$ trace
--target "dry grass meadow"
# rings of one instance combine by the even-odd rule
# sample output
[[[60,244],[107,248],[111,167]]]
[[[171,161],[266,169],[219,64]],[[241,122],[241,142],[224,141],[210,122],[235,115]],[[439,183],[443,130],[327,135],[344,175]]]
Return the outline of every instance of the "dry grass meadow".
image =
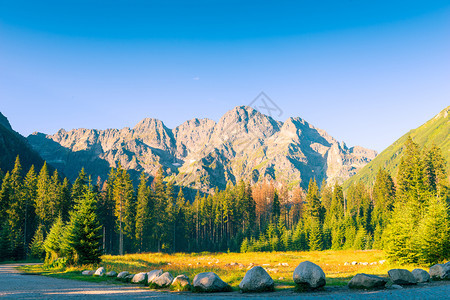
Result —
[[[324,271],[327,277],[327,286],[344,286],[357,273],[373,274],[386,277],[388,269],[397,268],[405,268],[411,270],[419,266],[400,266],[391,264],[387,262],[379,263],[386,259],[382,250],[367,250],[363,251],[347,250],[334,251],[329,250],[325,251],[297,252],[269,252],[247,253],[195,253],[191,254],[181,253],[170,254],[156,253],[129,254],[122,256],[103,255],[101,266],[105,267],[107,271],[113,270],[117,272],[126,271],[131,273],[146,272],[155,269],[162,269],[169,272],[174,276],[181,274],[188,275],[192,282],[195,275],[202,272],[215,272],[226,282],[236,289],[248,269],[253,265],[259,265],[264,267],[275,281],[277,290],[294,287],[292,276],[296,266],[303,261],[307,260],[318,264]],[[28,272],[38,272],[44,275],[93,281],[103,281],[112,279],[89,277],[80,276],[82,270],[98,268],[98,266],[71,267],[60,270],[46,270],[41,266],[33,266],[22,269]],[[352,261],[359,264],[352,265]]]

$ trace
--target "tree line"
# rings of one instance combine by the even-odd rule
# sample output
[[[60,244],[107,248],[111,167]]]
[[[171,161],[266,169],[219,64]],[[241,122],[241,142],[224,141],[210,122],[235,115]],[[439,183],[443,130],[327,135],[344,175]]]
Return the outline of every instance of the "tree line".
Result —
[[[409,138],[395,180],[383,169],[379,169],[372,189],[361,183],[350,186],[344,195],[343,187],[338,184],[319,183],[312,179],[306,192],[299,187],[291,189],[285,184],[265,181],[251,185],[242,181],[210,194],[197,193],[192,202],[185,198],[183,189],[166,180],[162,167],[152,181],[143,173],[135,189],[128,172],[120,166],[111,169],[106,180],[94,182],[82,169],[73,184],[61,178],[56,170],[51,176],[45,163],[37,175],[33,166],[23,175],[18,157],[13,170],[4,174],[0,173],[0,215],[4,216],[0,225],[0,260],[17,259],[33,256],[53,262],[61,258],[73,263],[96,262],[102,253],[119,254],[136,252],[267,251],[343,249],[385,249],[389,258],[402,262],[417,262],[430,263],[449,257],[449,184],[445,161],[439,148],[422,149]]]

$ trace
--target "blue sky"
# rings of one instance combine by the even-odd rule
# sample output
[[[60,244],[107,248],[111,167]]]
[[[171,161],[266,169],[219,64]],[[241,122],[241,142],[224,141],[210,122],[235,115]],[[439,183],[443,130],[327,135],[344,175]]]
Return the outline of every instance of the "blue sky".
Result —
[[[230,1],[40,1],[0,0],[0,111],[7,116],[16,130],[25,135],[37,131],[54,134],[60,127],[68,130],[81,127],[97,129],[131,127],[146,116],[163,120],[168,127],[172,128],[193,117],[206,117],[216,120],[233,106],[249,104],[262,90],[283,110],[282,121],[291,116],[299,116],[351,146],[359,145],[381,151],[408,130],[419,126],[450,104],[450,3],[446,1]]]

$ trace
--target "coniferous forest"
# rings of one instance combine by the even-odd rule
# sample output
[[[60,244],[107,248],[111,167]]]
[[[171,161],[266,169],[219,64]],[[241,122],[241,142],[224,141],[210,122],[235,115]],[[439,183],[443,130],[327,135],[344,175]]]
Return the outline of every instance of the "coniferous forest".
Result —
[[[0,260],[19,260],[31,257],[45,259],[49,265],[62,261],[74,264],[98,263],[102,254],[120,254],[138,252],[222,252],[227,251],[240,252],[343,249],[384,249],[389,259],[402,263],[417,263],[430,264],[450,257],[450,186],[445,161],[438,146],[422,150],[410,137],[405,144],[398,172],[395,176],[380,168],[371,187],[357,182],[344,191],[341,185],[310,180],[307,191],[278,182],[268,182],[228,184],[225,190],[217,190],[211,194],[198,193],[192,202],[186,199],[181,188],[166,180],[162,168],[151,182],[144,173],[134,186],[128,172],[120,166],[111,170],[105,183],[93,179],[82,169],[73,184],[61,177],[57,170],[50,174],[46,164],[39,170],[23,170],[18,156],[12,170],[0,174],[1,189],[0,194]]]

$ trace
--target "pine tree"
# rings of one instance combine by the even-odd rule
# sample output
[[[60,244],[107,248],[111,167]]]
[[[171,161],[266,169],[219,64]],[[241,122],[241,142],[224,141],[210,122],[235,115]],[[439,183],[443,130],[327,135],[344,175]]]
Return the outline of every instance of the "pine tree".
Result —
[[[31,240],[33,236],[34,228],[34,223],[36,215],[33,203],[36,198],[37,190],[37,179],[34,167],[34,165],[32,165],[24,179],[23,186],[23,193],[22,193],[24,209],[24,247],[27,247]]]
[[[130,237],[132,232],[131,228],[134,227],[134,221],[133,212],[129,210],[131,210],[133,203],[133,188],[128,173],[119,166],[115,177],[114,184],[114,189],[113,191],[115,203],[115,215],[117,218],[117,225],[119,232],[119,254],[122,255],[124,254],[124,234]]]
[[[89,183],[87,189],[76,205],[70,219],[70,233],[68,236],[70,243],[76,254],[76,263],[81,265],[86,264],[96,264],[100,262],[101,250],[101,226],[97,214],[98,206],[97,194],[93,191],[93,187]]]
[[[280,204],[278,193],[275,189],[275,191],[272,203],[272,220],[274,223],[278,222],[278,220],[280,216],[281,213]]]
[[[151,234],[151,223],[153,208],[153,204],[151,200],[150,190],[147,184],[147,180],[145,175],[142,171],[140,178],[140,183],[138,189],[137,195],[136,216],[136,227],[135,231],[136,235],[136,240],[139,244],[139,251],[149,250],[149,244],[148,238]]]
[[[310,251],[318,251],[322,250],[322,236],[321,231],[320,224],[317,218],[316,218],[312,220],[310,224],[310,228],[308,236],[308,246]]]
[[[44,242],[44,247],[46,254],[46,264],[50,264],[57,259],[63,256],[61,249],[61,238],[64,234],[65,229],[65,225],[63,222],[61,216],[57,217],[50,230]]]
[[[32,239],[30,246],[30,253],[33,258],[42,259],[46,258],[45,257],[44,238],[44,229],[42,224],[40,224],[37,229]]]
[[[418,255],[418,262],[426,264],[434,264],[445,260],[450,257],[450,219],[448,214],[449,210],[446,201],[445,201],[439,197],[430,197],[427,207],[425,216],[420,222],[418,226],[418,234],[414,240],[417,245]]]
[[[48,172],[47,164],[45,162],[39,173],[37,181],[37,192],[35,202],[34,202],[36,214],[38,218],[38,224],[42,224],[44,227],[44,231],[48,232],[53,221],[53,217],[51,213],[51,189],[50,178]]]
[[[79,173],[72,187],[72,200],[76,203],[79,199],[83,198],[85,193],[87,189],[88,179],[86,174],[84,168],[82,168]]]

